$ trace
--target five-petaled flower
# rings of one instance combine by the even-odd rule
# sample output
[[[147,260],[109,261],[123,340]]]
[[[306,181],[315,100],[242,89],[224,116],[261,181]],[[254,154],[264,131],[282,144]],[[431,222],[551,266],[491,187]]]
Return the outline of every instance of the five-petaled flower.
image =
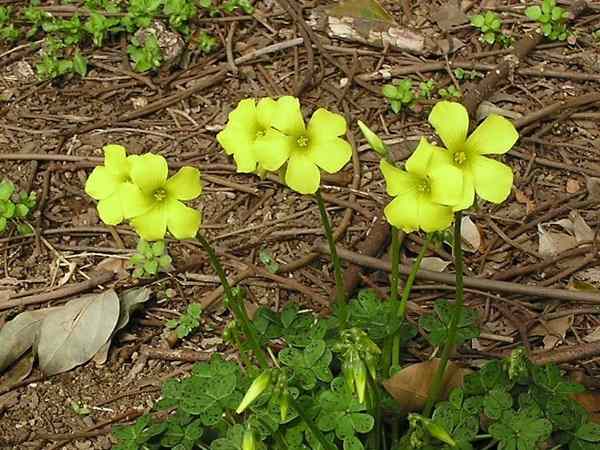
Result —
[[[509,151],[515,143],[519,136],[513,124],[505,118],[498,115],[493,114],[488,117],[467,137],[469,122],[468,114],[464,106],[456,102],[441,101],[434,106],[429,116],[429,121],[444,143],[448,151],[444,152],[437,152],[435,156],[440,157],[442,161],[453,165],[462,171],[463,189],[461,200],[454,205],[453,209],[457,211],[469,208],[473,204],[475,192],[485,200],[495,203],[501,203],[509,196],[514,176],[510,167],[500,162],[482,155],[493,154],[503,154]]]
[[[109,225],[116,225],[127,219],[142,213],[145,207],[140,203],[141,197],[139,191],[132,182],[130,174],[132,161],[137,157],[126,155],[126,149],[119,145],[107,145],[103,148],[105,156],[104,166],[96,166],[85,183],[85,192],[93,198],[99,201],[97,207],[100,220]],[[132,200],[130,204],[125,204],[124,198]]]
[[[429,143],[423,137],[417,148],[406,162],[405,171],[395,167],[385,160],[381,160],[380,167],[385,179],[387,193],[395,198],[385,207],[384,212],[388,222],[408,233],[421,229],[427,232],[444,230],[452,223],[453,217],[452,205],[458,203],[461,198],[463,190],[461,173],[459,169],[445,162],[439,154],[446,151]]]
[[[131,224],[143,240],[151,241],[163,239],[167,229],[177,239],[185,239],[195,237],[201,222],[201,215],[198,210],[185,206],[182,201],[194,199],[201,194],[202,188],[199,170],[191,167],[183,167],[174,175],[168,179],[168,165],[163,156],[148,153],[132,159],[131,178],[141,193],[141,197],[133,197],[124,199],[126,204],[132,206],[137,202],[136,207],[145,210],[142,214],[137,215],[131,219]]]
[[[320,168],[329,173],[336,173],[349,162],[352,154],[352,149],[350,145],[345,139],[341,138],[346,132],[346,122],[343,116],[329,111],[323,108],[316,109],[306,127],[298,99],[290,96],[284,96],[277,100],[277,106],[271,124],[273,129],[266,133],[260,146],[256,148],[258,159],[264,168],[271,171],[276,171],[286,163],[285,182],[292,189],[302,194],[314,194],[320,186]]]
[[[262,98],[257,102],[252,98],[241,100],[238,105],[228,116],[228,122],[225,128],[217,134],[217,140],[228,155],[233,155],[236,163],[238,172],[248,173],[253,172],[258,168],[257,151],[261,146],[261,142],[271,127],[271,123],[276,107],[276,101],[270,98]]]

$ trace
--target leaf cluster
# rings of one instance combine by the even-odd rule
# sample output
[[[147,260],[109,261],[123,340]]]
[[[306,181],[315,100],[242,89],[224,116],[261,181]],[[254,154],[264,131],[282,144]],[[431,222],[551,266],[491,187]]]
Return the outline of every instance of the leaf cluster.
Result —
[[[11,223],[15,224],[19,233],[23,235],[30,234],[32,231],[31,227],[24,221],[35,206],[37,201],[36,193],[17,192],[14,184],[7,180],[5,180],[0,183],[0,233],[3,233]]]
[[[553,41],[565,41],[572,33],[567,27],[566,23],[569,16],[568,11],[556,5],[556,0],[543,0],[542,5],[537,5],[528,7],[525,12],[528,18],[536,21],[541,25],[541,29],[544,35],[549,39]]]
[[[439,346],[447,340],[450,323],[455,311],[456,305],[450,303],[446,300],[439,300],[435,303],[433,313],[422,315],[419,321],[419,325],[428,332],[428,339],[433,346]],[[477,326],[478,318],[476,311],[463,307],[455,341],[457,346],[463,343],[479,336],[479,327]]]
[[[172,268],[172,259],[169,255],[166,243],[164,240],[152,242],[148,242],[140,238],[137,245],[135,254],[130,259],[130,264],[134,267],[133,276],[136,278],[150,278],[155,276],[160,272],[169,272]]]
[[[178,319],[174,319],[167,321],[166,326],[171,329],[174,329],[176,334],[179,339],[182,339],[186,337],[198,328],[200,324],[200,317],[202,313],[202,309],[200,305],[196,303],[190,303],[185,312]]]
[[[471,17],[471,23],[473,26],[481,31],[480,41],[485,42],[492,45],[498,41],[503,47],[509,47],[513,41],[511,37],[503,33],[502,28],[502,21],[494,11],[488,11],[483,14],[479,14]]]

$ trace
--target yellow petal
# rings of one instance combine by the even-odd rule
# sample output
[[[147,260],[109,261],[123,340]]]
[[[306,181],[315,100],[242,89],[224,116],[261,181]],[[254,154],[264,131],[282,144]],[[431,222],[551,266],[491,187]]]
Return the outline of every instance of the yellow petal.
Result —
[[[308,157],[304,151],[294,151],[290,156],[287,167],[285,178],[286,184],[295,191],[301,194],[314,194],[318,189],[320,182],[320,173],[318,168],[312,160]]]
[[[339,138],[334,138],[330,140],[310,140],[309,147],[306,151],[309,158],[322,169],[329,173],[335,173],[342,169],[350,160],[352,156],[352,147],[345,139]]]
[[[116,193],[110,196],[99,201],[97,208],[99,217],[102,221],[108,225],[117,225],[123,221],[123,210],[120,196],[119,196],[117,191]]]
[[[390,224],[408,233],[419,230],[419,215],[418,196],[415,191],[409,191],[397,197],[393,200],[385,207],[384,212],[386,218]]]
[[[457,204],[453,206],[453,211],[458,211],[465,210],[469,208],[473,205],[475,197],[475,191],[473,179],[473,175],[470,169],[466,169],[462,171],[463,175],[463,188],[462,195],[460,200]]]
[[[110,144],[103,147],[105,158],[105,167],[112,173],[123,177],[124,178],[129,177],[130,167],[127,157],[125,147],[114,144]]]
[[[492,114],[483,121],[467,139],[465,147],[466,151],[482,154],[503,154],[509,151],[519,138],[519,134],[514,126],[510,121],[503,117],[498,115]]]
[[[403,195],[409,192],[416,192],[419,183],[419,179],[405,171],[394,166],[385,160],[380,160],[380,168],[386,182],[386,190],[387,194],[394,197]]]
[[[436,167],[430,171],[429,176],[431,191],[431,199],[438,204],[453,206],[461,202],[463,195],[463,174],[461,169],[449,164]]]
[[[305,133],[305,126],[303,117],[298,98],[290,96],[282,96],[277,101],[277,109],[272,122],[272,127],[288,135],[295,136],[299,136]]]
[[[190,239],[195,237],[201,224],[201,214],[198,210],[185,206],[182,202],[175,200],[167,202],[166,207],[167,214],[167,226],[170,233],[177,239]]]
[[[313,114],[308,124],[307,133],[311,139],[329,140],[333,137],[338,137],[345,134],[347,126],[345,118],[339,114],[331,112],[323,108],[318,108]]]
[[[148,195],[153,194],[158,188],[164,188],[168,174],[168,166],[164,156],[148,153],[138,157],[132,162],[131,177],[134,183],[141,189],[143,193]]]
[[[280,132],[274,129],[269,129],[264,136],[258,138],[254,143],[254,152],[261,166],[265,169],[271,171],[276,171],[287,161],[294,145],[295,141],[293,137],[287,136]]]
[[[419,225],[421,229],[427,232],[440,231],[447,229],[452,224],[453,218],[453,212],[452,208],[435,203],[424,195],[419,198]]]
[[[129,219],[145,213],[153,207],[155,203],[155,200],[153,196],[144,195],[137,185],[130,183],[122,183],[119,187],[116,195],[120,196],[124,219]]]
[[[228,125],[239,127],[248,127],[255,128],[257,120],[256,107],[256,103],[254,98],[248,98],[240,101],[234,110],[231,111],[228,116]]]
[[[191,200],[197,197],[201,194],[202,190],[200,171],[196,168],[187,166],[182,168],[173,176],[168,179],[166,183],[166,189],[168,193],[178,200]]]
[[[251,173],[256,169],[257,161],[254,151],[254,144],[256,137],[256,132],[253,127],[246,126],[242,127],[240,126],[228,125],[226,128],[217,134],[217,140],[221,146],[225,149],[225,152],[229,155],[233,154],[236,162],[238,172],[245,173]]]
[[[428,175],[430,162],[433,154],[436,147],[428,142],[424,137],[422,137],[417,147],[405,163],[405,168],[409,173],[424,177]]]
[[[271,98],[267,97],[259,100],[256,108],[258,125],[265,130],[269,129],[272,125],[273,118],[275,117],[277,106],[277,102]]]
[[[131,219],[131,224],[142,239],[148,241],[163,240],[165,235],[167,226],[167,217],[165,208],[163,203],[162,203],[154,207],[144,214]]]
[[[118,186],[121,182],[120,178],[112,173],[103,166],[97,166],[92,172],[88,178],[85,185],[85,192],[91,197],[97,200],[101,200],[106,198],[113,194],[117,190]]]
[[[462,151],[465,143],[469,125],[469,121],[468,114],[464,106],[455,102],[441,101],[434,106],[429,116],[428,120],[442,140],[446,147],[453,153],[457,151]]]
[[[476,193],[485,200],[495,203],[502,203],[510,194],[513,182],[513,173],[511,168],[505,164],[487,157],[477,155],[472,158],[471,164],[475,189]]]

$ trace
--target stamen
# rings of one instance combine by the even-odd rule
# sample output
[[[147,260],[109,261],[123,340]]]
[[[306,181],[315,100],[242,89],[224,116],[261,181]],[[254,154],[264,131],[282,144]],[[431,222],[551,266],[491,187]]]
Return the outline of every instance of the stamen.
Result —
[[[462,165],[467,159],[466,153],[462,151],[454,154],[453,158],[455,163],[459,165]]]
[[[157,201],[161,201],[165,199],[167,195],[167,193],[165,189],[164,188],[160,188],[155,191],[154,190],[153,196]]]
[[[303,135],[303,136],[298,137],[296,142],[299,147],[303,147],[303,148],[308,146],[309,141],[308,137],[307,137]]]

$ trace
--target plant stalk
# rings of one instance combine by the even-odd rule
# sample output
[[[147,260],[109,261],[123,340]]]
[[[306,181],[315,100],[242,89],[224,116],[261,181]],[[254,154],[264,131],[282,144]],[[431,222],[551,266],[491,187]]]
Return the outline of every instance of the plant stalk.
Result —
[[[325,450],[338,450],[335,445],[327,440],[324,435],[321,431],[312,420],[306,413],[297,403],[295,399],[290,396],[289,398],[290,404],[296,411],[301,419],[309,429]]]
[[[238,297],[234,295],[223,268],[214,250],[208,241],[199,232],[197,235],[198,240],[206,252],[208,256],[211,265],[217,274],[223,287],[225,296],[227,300],[226,304],[235,318],[241,325],[243,330],[247,337],[252,348],[254,349],[255,355],[261,367],[265,369],[269,367],[268,358],[259,344],[257,336],[253,327],[247,315],[244,304],[240,304]]]
[[[400,242],[399,235],[400,231],[394,226],[391,227],[392,239],[391,245],[392,261],[392,265],[390,293],[390,298],[389,300],[394,302],[398,300],[399,272],[400,246]]]
[[[424,417],[430,417],[435,403],[439,397],[445,372],[451,352],[455,344],[459,324],[462,318],[463,307],[464,303],[464,291],[463,276],[464,266],[462,246],[462,236],[461,231],[462,211],[455,212],[454,235],[454,260],[456,275],[456,299],[453,314],[449,326],[447,339],[442,352],[440,363],[436,371],[424,410]]]
[[[316,190],[315,196],[318,205],[323,226],[328,243],[334,269],[336,288],[336,304],[338,308],[338,315],[340,319],[342,328],[344,328],[347,320],[347,313],[346,296],[341,268],[340,260],[337,254],[336,245],[330,220],[327,214],[324,202],[320,190]]]

